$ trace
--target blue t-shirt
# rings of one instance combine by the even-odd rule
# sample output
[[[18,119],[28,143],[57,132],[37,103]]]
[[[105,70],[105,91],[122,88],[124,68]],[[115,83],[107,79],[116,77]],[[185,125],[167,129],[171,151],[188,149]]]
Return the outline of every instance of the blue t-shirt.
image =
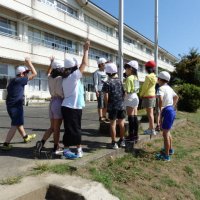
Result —
[[[107,109],[108,111],[113,110],[123,110],[125,109],[124,102],[124,94],[125,94],[122,83],[121,82],[119,79],[111,79],[104,83],[102,90],[103,92],[108,93],[108,105]]]
[[[28,79],[28,77],[17,77],[13,79],[12,79],[9,84],[7,88],[7,97],[6,102],[7,106],[14,106],[23,105],[24,93],[24,86],[27,85]]]

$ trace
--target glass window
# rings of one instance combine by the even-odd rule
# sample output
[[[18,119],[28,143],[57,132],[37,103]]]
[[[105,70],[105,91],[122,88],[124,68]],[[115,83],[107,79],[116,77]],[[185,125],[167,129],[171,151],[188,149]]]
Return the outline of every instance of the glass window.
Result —
[[[153,54],[151,49],[147,48],[146,49],[146,53],[150,55],[152,55]]]
[[[10,35],[17,36],[17,22],[12,21],[8,19],[1,17],[0,18],[0,32],[6,34]]]
[[[92,48],[90,48],[89,55],[90,58],[93,59],[97,60],[101,57],[103,57],[107,59],[108,60],[112,60],[112,55],[103,51]]]

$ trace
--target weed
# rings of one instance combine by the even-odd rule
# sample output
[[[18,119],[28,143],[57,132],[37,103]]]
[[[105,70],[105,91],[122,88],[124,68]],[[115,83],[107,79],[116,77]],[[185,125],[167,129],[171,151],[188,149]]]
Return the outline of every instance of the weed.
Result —
[[[184,170],[189,176],[192,176],[194,174],[194,170],[193,169],[191,166],[186,166],[185,165]]]
[[[16,177],[11,177],[4,179],[0,180],[0,184],[3,185],[11,185],[20,183],[22,178],[21,176],[14,176]]]

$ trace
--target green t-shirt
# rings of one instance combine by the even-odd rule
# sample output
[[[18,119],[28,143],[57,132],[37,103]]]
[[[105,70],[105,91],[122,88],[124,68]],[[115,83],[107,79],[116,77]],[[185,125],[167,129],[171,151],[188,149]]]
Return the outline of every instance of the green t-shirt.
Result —
[[[128,93],[138,93],[139,91],[139,81],[137,77],[138,76],[132,75],[131,75],[126,78],[125,87],[125,91]]]

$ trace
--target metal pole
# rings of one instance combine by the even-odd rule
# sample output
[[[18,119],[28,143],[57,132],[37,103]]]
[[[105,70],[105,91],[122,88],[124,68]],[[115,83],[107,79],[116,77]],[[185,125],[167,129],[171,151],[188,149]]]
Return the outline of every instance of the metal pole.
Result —
[[[118,22],[119,26],[118,25],[119,37],[119,48],[118,53],[119,69],[119,77],[122,82],[123,80],[123,42],[124,32],[123,28],[124,20],[124,0],[119,0],[119,18]]]
[[[155,28],[154,26],[155,30],[155,36],[154,41],[155,39],[154,43],[155,42],[154,46],[155,44],[154,51],[154,58],[156,65],[156,75],[158,75],[158,0],[155,0],[155,20],[154,24]]]

